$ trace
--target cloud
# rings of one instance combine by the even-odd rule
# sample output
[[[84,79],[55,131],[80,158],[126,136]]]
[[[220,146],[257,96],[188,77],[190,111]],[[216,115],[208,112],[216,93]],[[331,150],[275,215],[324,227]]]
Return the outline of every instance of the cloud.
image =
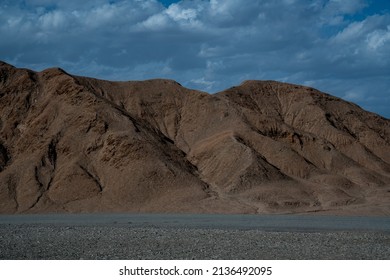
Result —
[[[375,51],[381,48],[389,45],[390,35],[390,25],[388,25],[386,29],[379,30],[375,30],[369,33],[366,38],[368,48],[373,50]]]
[[[196,19],[197,15],[197,11],[194,9],[185,9],[181,8],[178,4],[173,4],[169,6],[165,12],[170,17],[175,21],[191,21]]]
[[[375,10],[375,1],[355,0],[346,1],[336,0],[277,0],[273,1],[205,0],[180,1],[134,0],[59,0],[29,0],[25,1],[5,0],[0,3],[0,59],[21,67],[28,67],[38,70],[57,65],[75,74],[118,80],[144,79],[161,77],[174,79],[187,86],[210,92],[215,92],[240,83],[245,79],[272,79],[301,84],[305,83],[357,103],[366,108],[390,117],[390,82],[388,76],[390,69],[388,54],[390,50],[390,10]]]
[[[149,17],[149,18],[139,24],[142,26],[146,28],[147,29],[157,31],[165,29],[169,24],[169,20],[167,16],[163,14],[156,14]]]
[[[349,90],[349,91],[345,92],[347,93],[342,97],[345,99],[352,100],[350,101],[358,102],[365,99],[366,98],[362,92]]]
[[[63,29],[67,22],[65,21],[67,21],[64,15],[61,11],[54,11],[52,12],[46,13],[39,17],[39,21],[42,29],[45,30],[50,30]]]
[[[349,15],[358,12],[368,5],[367,4],[366,2],[362,0],[351,0],[347,1],[343,0],[330,0],[325,4],[325,8],[326,12],[329,12],[334,14]]]
[[[205,89],[208,90],[212,88],[215,83],[215,81],[209,81],[205,79],[207,78],[203,77],[202,78],[190,80],[192,81],[189,81],[193,84],[200,86]]]

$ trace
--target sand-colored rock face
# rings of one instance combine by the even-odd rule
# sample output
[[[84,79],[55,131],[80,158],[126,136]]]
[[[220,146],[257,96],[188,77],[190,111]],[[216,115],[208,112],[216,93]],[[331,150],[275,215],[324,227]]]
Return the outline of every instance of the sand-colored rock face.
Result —
[[[276,213],[307,212],[378,214],[390,214],[390,120],[365,111],[355,105],[311,88],[270,81],[249,81],[214,95],[187,89],[172,80],[153,80],[138,82],[112,82],[74,76],[55,68],[39,72],[16,68],[0,62],[0,213],[73,212],[119,211],[146,212]]]

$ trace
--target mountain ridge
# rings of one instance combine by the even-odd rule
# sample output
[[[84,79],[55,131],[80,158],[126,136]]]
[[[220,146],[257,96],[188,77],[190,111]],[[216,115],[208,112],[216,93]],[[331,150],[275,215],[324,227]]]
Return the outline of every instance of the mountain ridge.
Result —
[[[357,105],[309,87],[272,81],[250,80],[213,95],[183,87],[173,80],[157,79],[142,81],[115,82],[71,75],[58,67],[36,72],[0,62],[0,213],[129,211],[134,212],[264,213],[295,213],[310,212],[371,213],[385,215],[390,214],[390,120],[364,110]]]

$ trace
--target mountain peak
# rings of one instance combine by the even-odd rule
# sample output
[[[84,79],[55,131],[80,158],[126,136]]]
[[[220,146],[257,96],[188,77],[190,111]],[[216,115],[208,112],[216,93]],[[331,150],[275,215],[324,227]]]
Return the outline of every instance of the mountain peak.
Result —
[[[56,75],[63,75],[61,74],[69,75],[64,69],[57,67],[50,67],[52,68],[48,68],[42,71],[41,72],[41,73],[51,75],[51,76]]]

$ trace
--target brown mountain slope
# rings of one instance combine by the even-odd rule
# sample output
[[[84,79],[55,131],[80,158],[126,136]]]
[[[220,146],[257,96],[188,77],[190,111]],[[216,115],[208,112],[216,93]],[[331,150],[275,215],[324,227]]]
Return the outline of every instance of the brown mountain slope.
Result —
[[[390,214],[390,121],[337,98],[306,87],[270,81],[250,81],[214,95],[187,89],[170,80],[153,80],[138,82],[112,82],[73,76],[60,69],[50,69],[37,73],[0,62],[0,213],[11,213],[67,211],[72,212],[117,211],[150,212],[281,213],[317,211],[368,214]]]

